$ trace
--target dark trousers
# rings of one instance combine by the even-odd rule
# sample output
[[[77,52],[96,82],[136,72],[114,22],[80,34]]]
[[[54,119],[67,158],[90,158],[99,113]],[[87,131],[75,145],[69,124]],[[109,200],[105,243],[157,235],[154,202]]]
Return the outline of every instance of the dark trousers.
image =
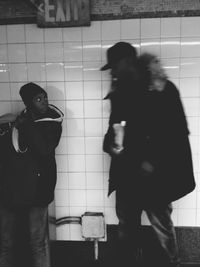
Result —
[[[157,240],[160,247],[163,253],[163,257],[162,266],[178,266],[178,249],[175,231],[172,220],[171,221],[172,205],[170,204],[159,204],[149,205],[147,209],[147,207],[141,207],[140,204],[131,196],[133,195],[118,191],[116,193],[116,212],[119,220],[119,224],[118,229],[119,240],[121,244],[121,252],[124,248],[125,252],[124,257],[128,259],[130,257],[133,259],[134,256],[136,262],[138,257],[141,250],[141,215],[143,210],[145,211],[151,224]]]
[[[18,236],[19,240],[15,240],[16,232],[20,229],[15,229],[20,225],[16,222],[19,217],[19,213],[27,216],[23,216],[27,219],[28,227],[28,231],[30,243],[31,253],[32,257],[33,267],[46,267],[47,261],[46,237],[47,227],[47,207],[34,207],[22,210],[23,209],[18,209],[12,210],[4,207],[0,207],[0,240],[1,244],[0,248],[0,267],[9,267],[14,266],[13,260],[14,244],[20,245],[20,240]]]

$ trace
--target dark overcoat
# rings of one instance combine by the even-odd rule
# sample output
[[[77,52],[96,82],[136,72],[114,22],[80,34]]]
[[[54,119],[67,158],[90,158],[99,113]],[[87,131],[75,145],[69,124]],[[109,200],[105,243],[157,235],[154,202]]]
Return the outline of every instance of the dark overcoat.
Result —
[[[181,102],[178,90],[172,82],[167,81],[163,91],[158,91],[154,90],[150,91],[132,93],[125,96],[120,95],[119,91],[115,91],[109,95],[111,102],[112,109],[110,114],[109,127],[104,139],[103,150],[111,155],[111,162],[109,176],[109,194],[115,190],[123,190],[145,205],[156,202],[172,202],[184,196],[192,191],[195,187],[195,183],[193,171],[191,151],[188,137],[189,132],[183,106]],[[122,154],[117,156],[112,154],[110,148],[113,141],[113,130],[112,125],[123,120],[126,121],[124,144],[124,150]],[[151,175],[144,175],[140,165],[146,160],[153,165],[154,169]]]
[[[13,207],[36,206],[47,206],[54,198],[54,193],[57,177],[57,172],[55,156],[55,151],[60,139],[62,131],[62,112],[57,108],[49,104],[49,109],[45,118],[33,121],[28,119],[18,130],[17,139],[14,135],[16,128],[11,127],[9,131],[4,135],[1,136],[0,141],[1,150],[0,157],[1,166],[0,181],[0,198],[4,205],[13,208]],[[20,151],[15,147],[19,147],[22,142],[26,149]]]

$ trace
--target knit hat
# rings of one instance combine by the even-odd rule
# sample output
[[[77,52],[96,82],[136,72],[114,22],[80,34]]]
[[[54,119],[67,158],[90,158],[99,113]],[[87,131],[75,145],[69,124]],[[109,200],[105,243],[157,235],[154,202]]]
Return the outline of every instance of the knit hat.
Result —
[[[44,93],[42,94],[47,94],[45,90],[38,85],[34,83],[31,82],[26,84],[21,87],[19,93],[23,101],[26,106],[30,104],[35,96],[38,94]]]
[[[136,60],[137,54],[137,52],[134,46],[127,42],[117,42],[116,44],[111,47],[107,50],[107,64],[102,67],[101,70],[102,71],[109,69],[112,69],[114,65],[124,58],[131,58],[134,60]]]

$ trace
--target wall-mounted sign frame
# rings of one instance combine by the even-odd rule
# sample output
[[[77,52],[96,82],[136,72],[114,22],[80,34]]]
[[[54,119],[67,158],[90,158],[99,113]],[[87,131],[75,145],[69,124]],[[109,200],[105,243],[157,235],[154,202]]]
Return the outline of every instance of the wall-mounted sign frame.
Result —
[[[38,27],[44,28],[55,27],[65,27],[86,26],[90,26],[90,5],[89,0],[40,0],[40,4],[38,6],[37,19],[37,23]]]

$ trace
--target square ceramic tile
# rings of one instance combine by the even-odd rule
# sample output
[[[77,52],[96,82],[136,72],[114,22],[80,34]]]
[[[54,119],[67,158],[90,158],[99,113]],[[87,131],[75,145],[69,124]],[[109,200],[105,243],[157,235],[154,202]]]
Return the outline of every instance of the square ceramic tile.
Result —
[[[83,137],[67,137],[67,153],[70,154],[84,154],[85,152],[85,141]]]
[[[86,206],[86,191],[84,190],[69,190],[69,196],[70,206],[78,207],[82,207]]]
[[[83,77],[83,66],[82,62],[73,62],[69,63],[65,63],[64,67],[65,71],[65,80],[68,81],[82,81]]]
[[[94,42],[96,41],[85,42],[87,41],[83,42],[83,60],[86,61],[101,61],[101,42],[99,41]]]
[[[181,58],[180,61],[180,67],[181,65],[180,73],[180,77],[199,77],[200,73],[200,58]]]
[[[102,113],[103,118],[109,118],[111,110],[111,104],[109,100],[105,100],[102,102],[103,110],[103,115]]]
[[[0,100],[3,101],[10,101],[11,99],[11,91],[9,83],[0,83]]]
[[[106,172],[105,170],[103,173],[103,186],[104,190],[107,190],[108,192],[109,184],[109,171]]]
[[[63,44],[61,43],[45,43],[45,61],[48,62],[62,62],[64,61],[63,54]]]
[[[178,210],[177,209],[173,209],[171,216],[174,226],[177,226],[178,224]]]
[[[27,66],[28,74],[28,81],[33,82],[39,82],[44,81],[46,80],[46,76],[45,65],[44,63],[29,63],[25,66]]]
[[[141,53],[146,53],[144,52],[155,54],[156,56],[160,56],[161,50],[161,43],[160,39],[154,39],[148,38],[150,39],[141,39]]]
[[[1,44],[0,47],[0,63],[7,63],[8,61],[8,52],[7,45]]]
[[[26,50],[27,62],[44,62],[45,60],[45,54],[44,45],[42,43],[38,44],[40,43],[36,43],[34,44],[26,44]]]
[[[186,115],[189,116],[198,116],[199,114],[199,100],[196,98],[183,98],[182,100]]]
[[[84,114],[86,118],[100,118],[102,115],[102,101],[98,100],[88,100],[84,101]]]
[[[182,97],[199,97],[200,93],[199,90],[200,86],[200,82],[199,78],[181,78],[180,81],[180,92]]]
[[[189,138],[191,148],[192,152],[193,155],[198,154],[199,150],[199,136],[190,135]]]
[[[4,111],[4,113],[11,112],[16,114],[20,113],[24,108],[25,110],[25,106],[23,102],[21,101],[12,101],[11,103],[9,102],[5,102],[1,103],[6,105],[2,105],[2,110],[5,106],[5,109],[9,109],[9,111]]]
[[[84,99],[102,99],[101,84],[101,82],[99,81],[84,81]]]
[[[56,155],[57,171],[60,172],[68,172],[68,156],[66,155]]]
[[[140,38],[140,19],[124,19],[120,21],[121,27],[121,39],[135,39]]]
[[[113,41],[118,42],[120,39],[120,21],[118,20],[114,20],[116,21],[102,21],[102,31],[101,35],[102,40],[115,40]]]
[[[67,135],[67,120],[65,116],[65,113],[64,116],[62,123],[62,132],[61,136],[66,137]]]
[[[103,143],[102,137],[86,137],[85,140],[85,153],[88,154],[102,154],[102,141]]]
[[[40,28],[38,28],[36,24],[26,24],[25,27],[25,39],[26,43],[43,43],[44,41],[44,29]]]
[[[198,136],[200,132],[199,129],[200,131],[199,126],[199,118],[197,117],[188,117],[187,120],[189,130],[191,135],[195,135]]]
[[[92,21],[90,27],[83,27],[82,30],[83,37],[83,41],[91,41],[95,40],[93,41],[101,40],[101,22],[99,21]]]
[[[83,118],[83,101],[76,100],[78,101],[66,101],[66,114],[67,118]]]
[[[82,39],[82,34],[81,27],[71,27],[67,28],[63,28],[63,41],[66,42],[81,41]]]
[[[71,240],[70,229],[70,225],[66,224],[62,225],[60,225],[56,227],[56,240]]]
[[[76,118],[74,119],[68,119],[66,120],[67,130],[67,136],[84,136],[84,121],[85,120]]]
[[[62,173],[58,172],[57,174],[57,178],[56,189],[64,189],[62,190],[66,189],[65,190],[69,189],[69,174],[67,173]]]
[[[86,172],[102,172],[103,170],[103,159],[102,155],[87,155],[85,156],[86,162]]]
[[[100,69],[101,67],[101,62],[89,61],[91,62],[84,62],[83,65],[83,76],[84,80],[101,80],[101,73]]]
[[[85,119],[85,136],[102,136],[102,120],[100,119],[90,118],[92,119]]]
[[[10,63],[26,62],[26,61],[25,44],[8,44],[8,59]]]
[[[84,240],[81,234],[81,225],[79,224],[71,224],[70,227],[70,236],[71,240],[77,241],[81,241]]]
[[[164,38],[166,39],[161,39],[161,57],[164,58],[178,58],[180,57],[181,47],[181,43],[179,38]]]
[[[109,125],[109,118],[104,118],[102,119],[103,129],[103,135],[107,132]]]
[[[80,217],[83,213],[84,215],[85,210],[86,212],[86,207],[85,206],[81,207],[78,207],[70,206],[70,216],[79,216]]]
[[[64,81],[64,64],[60,62],[61,63],[46,63],[46,72],[47,80],[50,81]]]
[[[197,212],[196,221],[196,226],[199,227],[200,225],[200,210],[198,208]]]
[[[26,82],[28,77],[27,69],[27,65],[22,63],[18,63],[20,64],[9,64],[10,74],[10,81],[13,82]]]
[[[141,38],[159,38],[160,36],[160,18],[144,18],[146,19],[141,19]]]
[[[10,72],[9,67],[9,65],[7,64],[2,63],[4,64],[0,64],[0,81],[3,82],[9,82],[9,70]]]
[[[68,190],[60,189],[56,189],[55,192],[55,205],[58,206],[69,206],[69,197]]]
[[[193,227],[191,226],[196,226],[196,209],[179,209],[178,212],[178,226],[188,226]]]
[[[45,89],[48,93],[48,99],[51,100],[64,100],[65,98],[65,86],[64,82],[47,82]]]
[[[78,189],[82,190],[86,189],[86,180],[85,173],[81,172],[83,173],[74,172],[76,173],[69,173],[69,189]]]
[[[66,99],[69,100],[83,99],[83,82],[79,81],[76,81],[72,82],[67,82],[65,83]]]
[[[64,45],[64,60],[65,62],[69,62],[78,61],[78,62],[82,60],[82,56],[83,50],[82,43],[80,42],[65,42]]]
[[[100,207],[104,205],[104,191],[102,190],[87,190],[86,196],[87,206],[92,206],[90,207],[95,206]]]
[[[109,172],[111,160],[110,156],[106,153],[104,153],[103,158],[103,168],[104,172]]]
[[[61,218],[69,216],[69,211],[70,213],[69,208],[70,207],[55,207],[56,220],[57,219],[61,219]],[[56,227],[58,228],[61,226]]]
[[[44,31],[44,36],[45,42],[61,42],[63,41],[62,28],[45,28]]]
[[[199,156],[197,155],[192,155],[193,168],[194,172],[200,172],[200,171]]]
[[[68,164],[69,172],[84,172],[85,170],[85,156],[83,155],[68,155]]]
[[[197,195],[196,191],[194,191],[192,192],[179,200],[179,204],[178,208],[181,209],[196,209],[197,207]]]
[[[7,42],[7,38],[6,25],[0,25],[0,44],[6,44]]]
[[[161,37],[178,37],[180,36],[181,28],[181,18],[177,17],[178,18],[161,18]]]
[[[199,26],[200,22],[200,17],[182,17],[181,20],[181,36],[184,37],[200,37],[200,30]]]
[[[103,188],[103,173],[99,173],[96,172],[92,173],[86,173],[86,183],[87,189],[98,189],[103,190],[104,186]]]
[[[3,115],[3,114],[13,112],[12,110],[11,103],[8,101],[3,101],[5,102],[1,102],[0,109],[0,114]],[[21,108],[20,110],[22,110]]]
[[[23,24],[19,24],[21,25],[7,25],[7,39],[8,43],[24,43],[25,41],[25,29]]]
[[[200,57],[200,37],[196,38],[198,37],[193,38],[195,37],[191,37],[189,38],[182,38],[181,41],[181,57],[190,57],[188,58],[195,57]]]

